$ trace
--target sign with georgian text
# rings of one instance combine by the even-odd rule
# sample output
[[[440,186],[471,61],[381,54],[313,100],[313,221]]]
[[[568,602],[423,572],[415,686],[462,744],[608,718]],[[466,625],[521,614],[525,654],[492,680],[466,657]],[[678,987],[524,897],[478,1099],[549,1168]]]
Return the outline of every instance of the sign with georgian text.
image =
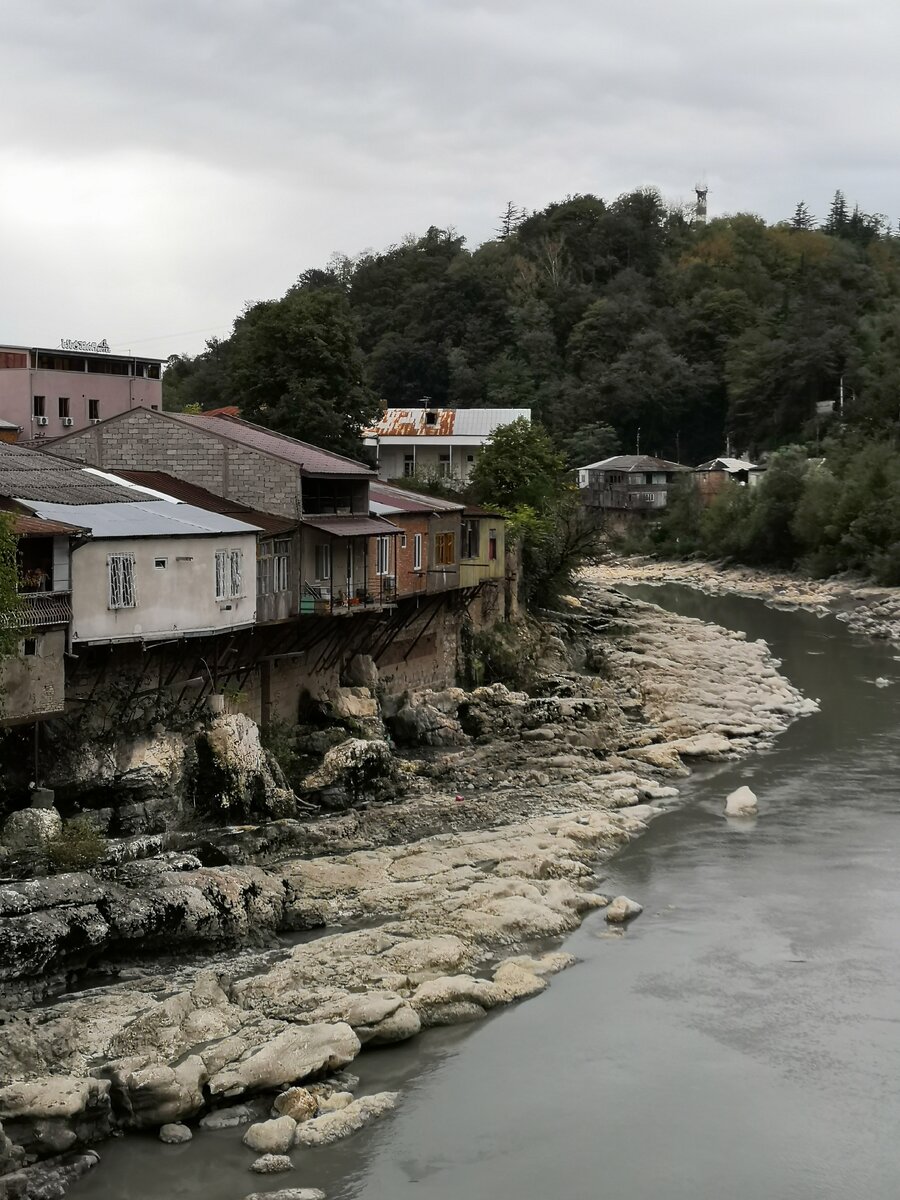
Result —
[[[91,341],[62,338],[59,346],[64,350],[88,352],[93,353],[110,353],[110,346],[105,338],[101,341]]]

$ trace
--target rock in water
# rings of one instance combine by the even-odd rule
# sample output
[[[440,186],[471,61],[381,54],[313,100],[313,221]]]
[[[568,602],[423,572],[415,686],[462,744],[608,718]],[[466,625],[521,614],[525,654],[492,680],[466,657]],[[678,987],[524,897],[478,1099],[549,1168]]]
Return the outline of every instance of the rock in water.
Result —
[[[185,1125],[181,1123],[169,1123],[162,1126],[159,1131],[159,1140],[164,1143],[169,1144],[181,1144],[192,1140],[192,1134],[190,1129]]]
[[[293,1163],[287,1155],[281,1154],[264,1154],[255,1160],[250,1167],[251,1171],[261,1174],[271,1174],[285,1172],[293,1169]]]
[[[281,1154],[288,1150],[293,1143],[297,1123],[292,1116],[282,1116],[277,1118],[253,1124],[247,1130],[243,1137],[243,1144],[258,1153]]]
[[[397,1105],[398,1093],[385,1092],[364,1097],[349,1104],[339,1111],[325,1114],[297,1126],[295,1145],[307,1146],[328,1145],[356,1131],[390,1111]]]
[[[287,1188],[274,1191],[256,1192],[246,1196],[243,1200],[326,1200],[326,1194],[318,1188]]]
[[[758,812],[758,806],[757,797],[749,787],[744,785],[727,796],[724,812],[726,816],[737,817],[745,817],[756,816]]]
[[[303,1087],[293,1087],[282,1093],[275,1098],[273,1105],[273,1112],[279,1116],[286,1116],[292,1118],[296,1123],[306,1120],[316,1115],[319,1105],[317,1098],[307,1089]]]
[[[606,910],[605,916],[608,923],[621,924],[638,915],[643,911],[642,905],[624,895],[620,895],[613,900]]]

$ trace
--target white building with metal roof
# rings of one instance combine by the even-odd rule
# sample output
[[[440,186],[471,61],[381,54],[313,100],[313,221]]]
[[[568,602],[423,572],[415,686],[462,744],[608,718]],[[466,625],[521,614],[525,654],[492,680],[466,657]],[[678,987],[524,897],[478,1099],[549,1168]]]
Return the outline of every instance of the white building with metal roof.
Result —
[[[387,408],[378,421],[363,431],[365,445],[375,448],[378,474],[383,479],[397,479],[418,476],[451,479],[464,483],[468,478],[482,448],[498,429],[520,419],[531,421],[531,410],[526,408],[437,408],[425,406],[413,408]]]
[[[149,642],[232,631],[253,625],[256,615],[256,546],[258,526],[174,500],[136,498],[132,501],[86,504],[16,499],[16,503],[47,522],[66,522],[89,532],[71,554],[72,642],[79,643]]]

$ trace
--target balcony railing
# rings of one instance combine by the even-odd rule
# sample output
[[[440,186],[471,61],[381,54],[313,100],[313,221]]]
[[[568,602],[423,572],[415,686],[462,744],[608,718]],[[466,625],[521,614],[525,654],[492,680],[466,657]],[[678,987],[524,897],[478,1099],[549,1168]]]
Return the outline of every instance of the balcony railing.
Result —
[[[326,582],[304,583],[301,597],[300,614],[347,614],[373,608],[381,608],[395,603],[397,599],[396,582],[394,576],[381,576],[369,582],[368,587],[355,589],[349,596],[346,590]]]
[[[14,613],[0,614],[0,623],[22,629],[39,629],[68,624],[72,618],[71,596],[70,592],[25,592],[19,594],[19,606]]]

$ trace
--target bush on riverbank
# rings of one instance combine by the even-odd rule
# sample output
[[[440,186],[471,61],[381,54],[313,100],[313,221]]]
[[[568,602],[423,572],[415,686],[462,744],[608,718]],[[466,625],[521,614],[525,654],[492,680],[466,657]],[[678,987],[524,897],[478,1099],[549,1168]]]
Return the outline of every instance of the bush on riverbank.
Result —
[[[757,488],[728,487],[705,509],[691,479],[679,483],[660,522],[631,543],[629,548],[676,557],[728,558],[748,565],[798,569],[819,578],[847,570],[863,572],[884,586],[900,586],[900,451],[893,443],[860,438],[826,441],[821,456],[809,457],[803,447],[789,446],[773,454]]]

